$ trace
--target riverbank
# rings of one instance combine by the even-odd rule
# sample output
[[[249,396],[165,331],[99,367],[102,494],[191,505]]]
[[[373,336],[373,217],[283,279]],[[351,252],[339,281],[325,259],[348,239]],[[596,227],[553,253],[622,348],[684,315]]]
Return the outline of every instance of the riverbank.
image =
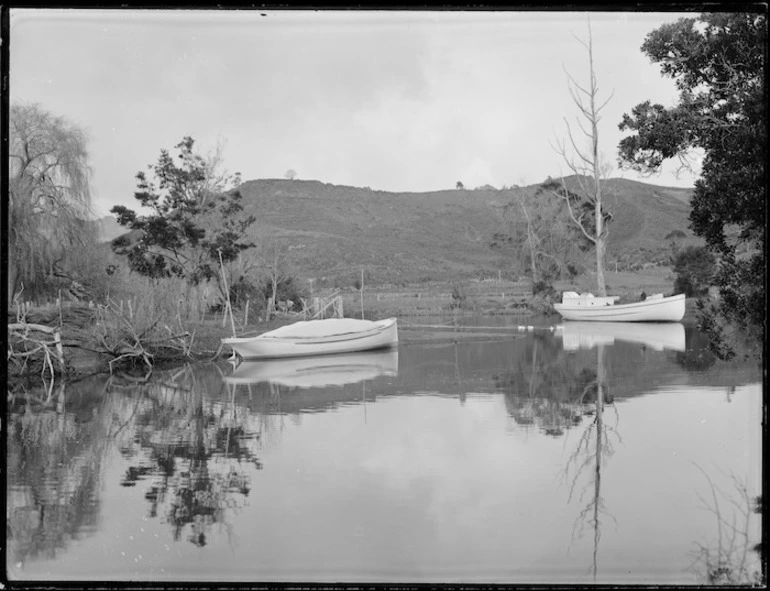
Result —
[[[55,374],[74,379],[119,368],[149,371],[152,367],[194,361],[208,361],[230,357],[231,351],[221,345],[221,339],[232,334],[234,323],[237,336],[254,336],[302,319],[298,314],[283,314],[264,321],[253,312],[246,323],[243,312],[236,310],[234,322],[214,314],[192,321],[177,320],[173,328],[156,320],[144,326],[132,325],[132,320],[114,310],[110,318],[102,307],[76,303],[27,310],[23,319],[26,323],[55,327],[59,330],[62,347],[62,357],[59,363],[50,363]],[[530,282],[480,280],[461,283],[427,283],[410,286],[383,286],[371,287],[362,292],[351,289],[337,293],[342,297],[345,316],[378,319],[393,316],[401,318],[405,342],[415,334],[408,326],[419,326],[423,317],[446,317],[450,328],[453,320],[466,316],[543,316],[550,325],[560,324],[561,318],[552,308],[562,290],[590,291],[593,278],[587,276],[574,281],[557,283],[552,294],[532,296]],[[640,291],[671,293],[670,276],[640,276],[608,273],[608,290],[625,301],[638,301]],[[9,360],[10,377],[46,375],[45,360],[28,355]],[[685,323],[695,321],[696,300],[691,298],[686,303]],[[460,338],[501,337],[498,333],[465,335]],[[443,330],[434,336],[438,338],[459,338],[456,334],[447,335]],[[9,311],[9,324],[18,319],[18,314]]]

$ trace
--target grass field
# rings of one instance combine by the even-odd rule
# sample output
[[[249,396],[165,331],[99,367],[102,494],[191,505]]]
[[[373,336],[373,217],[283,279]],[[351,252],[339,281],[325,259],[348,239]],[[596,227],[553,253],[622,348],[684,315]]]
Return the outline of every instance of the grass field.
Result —
[[[390,316],[415,316],[451,313],[528,315],[532,313],[532,301],[531,284],[529,280],[514,281],[486,279],[455,282],[451,283],[441,282],[418,284],[408,287],[374,287],[363,292],[363,309],[365,318],[380,318]],[[639,273],[605,272],[608,293],[619,296],[623,299],[638,299],[642,292],[672,294],[674,276],[669,268],[652,268]],[[553,286],[558,291],[597,292],[595,275],[581,275],[572,281],[559,281]],[[361,316],[362,293],[351,288],[341,292],[345,316]]]

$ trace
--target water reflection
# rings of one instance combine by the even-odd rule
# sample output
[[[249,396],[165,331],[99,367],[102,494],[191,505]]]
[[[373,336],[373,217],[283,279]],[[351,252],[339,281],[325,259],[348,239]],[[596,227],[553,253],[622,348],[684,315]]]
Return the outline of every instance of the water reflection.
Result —
[[[734,475],[730,475],[730,485],[727,491],[718,486],[710,474],[700,466],[695,466],[708,484],[708,490],[705,495],[698,493],[700,508],[713,515],[715,535],[706,541],[699,540],[695,542],[695,549],[692,553],[693,559],[690,569],[696,574],[698,581],[709,585],[756,586],[764,586],[763,574],[761,569],[762,543],[756,541],[760,539],[758,517],[762,510],[762,496],[751,496],[747,483]]]
[[[580,436],[576,447],[570,456],[565,471],[565,477],[571,479],[568,503],[572,501],[581,478],[588,480],[578,498],[582,500],[588,490],[591,497],[580,511],[573,527],[573,537],[582,535],[586,525],[593,531],[593,547],[591,571],[593,580],[597,580],[599,545],[601,534],[601,518],[607,514],[601,490],[603,463],[612,455],[616,442],[622,441],[616,428],[618,416],[615,406],[614,425],[605,421],[605,405],[614,402],[608,392],[607,376],[605,364],[606,358],[604,344],[597,345],[596,379],[590,384],[594,389],[594,400],[593,419],[588,422]]]
[[[131,442],[121,447],[120,452],[130,464],[121,481],[121,486],[133,486],[139,481],[149,482],[144,496],[149,504],[148,516],[154,518],[161,515],[173,530],[173,538],[176,542],[189,525],[188,540],[198,546],[206,546],[208,531],[216,524],[231,532],[232,526],[227,520],[227,511],[242,506],[250,491],[251,482],[246,465],[261,469],[263,465],[252,447],[261,435],[251,427],[248,414],[238,409],[233,400],[214,403],[205,396],[209,387],[220,390],[220,383],[210,383],[189,365],[160,379],[139,385],[132,420],[134,433]]]
[[[565,350],[575,350],[581,348],[589,348],[600,345],[612,345],[616,340],[639,344],[643,345],[657,351],[667,350],[686,351],[685,329],[681,323],[665,323],[577,322],[569,321],[562,325],[561,333]]]
[[[688,332],[687,339],[688,345],[686,350],[678,351],[675,358],[677,364],[689,372],[704,372],[713,366],[717,361],[717,356],[712,352],[710,340],[704,335],[696,330],[692,329]]]
[[[224,378],[225,383],[234,385],[253,384],[267,382],[289,388],[305,388],[346,385],[371,380],[382,375],[395,376],[398,372],[398,350],[393,348],[385,350],[265,361],[245,361],[239,364],[230,375]]]
[[[681,464],[696,456],[703,465],[718,455],[735,467],[755,445],[742,440],[747,397],[753,396],[762,374],[719,362],[702,370],[684,368],[679,355],[691,355],[691,334],[683,352],[671,337],[642,344],[572,323],[565,333],[538,330],[517,338],[411,345],[397,350],[279,362],[190,365],[140,378],[116,376],[15,397],[8,418],[8,556],[15,578],[70,577],[151,579],[165,568],[170,579],[250,580],[384,580],[443,581],[443,575],[476,582],[549,582],[562,578],[605,582],[631,566],[670,559],[678,570],[661,574],[656,581],[682,580],[694,539],[704,579],[725,577],[727,551],[742,539],[729,537],[731,499],[712,503],[707,489],[682,473]],[[146,563],[123,564],[117,554],[131,552],[129,537],[140,539]],[[713,526],[715,514],[723,517],[716,540],[697,536]],[[697,502],[697,487],[708,515],[682,515]],[[743,553],[731,555],[739,572]],[[725,405],[724,389],[734,401]],[[724,478],[713,480],[724,491]],[[673,537],[672,547],[658,548]]]
[[[500,375],[497,387],[505,392],[508,411],[519,425],[538,425],[543,434],[554,437],[563,437],[568,429],[582,428],[564,470],[564,479],[569,487],[568,504],[575,498],[584,503],[573,524],[573,540],[583,536],[587,527],[592,531],[593,545],[591,572],[594,582],[597,578],[602,519],[607,513],[601,489],[603,467],[621,438],[616,428],[618,416],[609,386],[606,363],[606,348],[614,343],[615,339],[641,342],[657,350],[665,348],[684,348],[684,328],[676,324],[672,330],[655,332],[654,326],[638,326],[630,331],[621,323],[595,323],[569,322],[557,333],[563,338],[561,343],[546,334],[532,336],[530,355],[521,355],[517,370]],[[588,359],[575,357],[571,351],[596,348],[596,361],[588,366]],[[609,405],[615,410],[613,424],[605,421],[605,409]]]
[[[496,374],[495,379],[497,389],[505,394],[506,407],[516,423],[523,426],[536,425],[548,436],[561,437],[569,429],[581,423],[584,416],[595,414],[593,405],[600,391],[606,402],[611,402],[612,398],[603,377],[599,376],[595,367],[586,365],[584,360],[567,354],[559,342],[548,335],[535,334],[525,345],[523,354],[517,357],[515,368]]]
[[[33,404],[29,401],[43,401],[46,388],[30,389],[23,398],[29,402],[20,408],[21,400],[15,399],[9,404],[7,469],[7,533],[9,545],[8,561],[15,563],[38,558],[53,558],[74,540],[97,529],[99,518],[100,492],[100,476],[105,454],[111,435],[109,407],[100,397],[104,392],[98,379],[89,381],[89,396],[68,396],[63,383],[57,386],[57,393],[51,404]]]

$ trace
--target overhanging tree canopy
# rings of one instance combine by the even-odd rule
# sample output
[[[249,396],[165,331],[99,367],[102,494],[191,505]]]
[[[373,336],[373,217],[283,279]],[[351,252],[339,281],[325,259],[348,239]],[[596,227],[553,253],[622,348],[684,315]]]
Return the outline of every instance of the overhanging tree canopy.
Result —
[[[665,160],[688,155],[692,149],[701,149],[704,154],[700,178],[696,181],[690,218],[691,227],[721,259],[717,281],[722,293],[721,315],[744,326],[765,322],[764,271],[766,184],[765,172],[767,128],[764,73],[766,45],[766,18],[764,14],[742,13],[712,13],[667,24],[649,33],[641,49],[655,63],[660,64],[662,74],[673,78],[680,93],[678,104],[668,107],[648,101],[639,104],[624,116],[619,128],[633,133],[619,143],[619,160],[621,165],[643,172],[657,171]]]

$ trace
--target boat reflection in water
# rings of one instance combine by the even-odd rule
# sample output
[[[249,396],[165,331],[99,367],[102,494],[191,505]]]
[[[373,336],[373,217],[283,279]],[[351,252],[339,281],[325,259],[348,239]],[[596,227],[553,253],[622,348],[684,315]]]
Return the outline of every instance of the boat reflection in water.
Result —
[[[336,354],[310,357],[257,361],[244,361],[237,366],[231,375],[224,377],[225,384],[233,385],[245,385],[265,382],[289,388],[311,388],[346,385],[374,379],[380,376],[395,376],[398,372],[398,349],[393,348],[365,352]]]
[[[564,350],[572,351],[582,348],[588,349],[601,345],[612,345],[616,340],[640,344],[644,345],[656,351],[669,350],[684,352],[686,348],[686,343],[684,326],[680,323],[640,323],[567,321],[561,325],[561,330],[556,333],[562,335]]]

